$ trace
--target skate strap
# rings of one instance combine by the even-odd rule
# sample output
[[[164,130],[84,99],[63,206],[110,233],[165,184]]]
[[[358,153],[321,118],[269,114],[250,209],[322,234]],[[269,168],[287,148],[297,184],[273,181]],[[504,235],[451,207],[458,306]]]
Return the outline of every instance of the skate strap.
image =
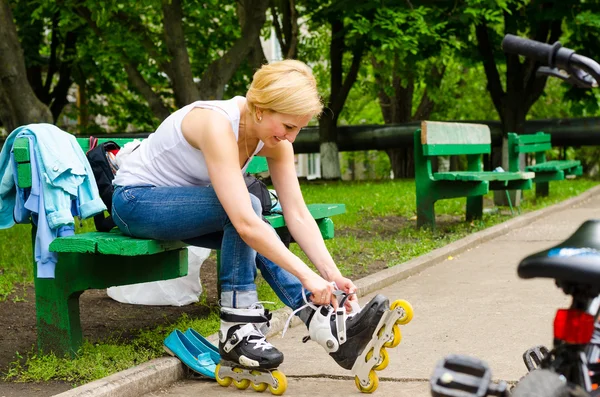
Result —
[[[345,309],[343,305],[339,306],[336,312],[336,324],[338,341],[340,345],[344,344],[346,341],[346,328],[345,313]]]
[[[264,315],[248,315],[246,314],[242,315],[230,313],[221,310],[220,318],[224,321],[231,322],[256,323],[269,323],[272,318],[272,314],[270,313],[268,309],[264,309]]]
[[[273,347],[269,342],[267,342],[265,337],[257,328],[253,323],[249,323],[236,330],[226,342],[223,348],[225,352],[229,352],[236,346],[246,338],[248,343],[254,344],[254,349],[260,349],[264,350],[269,349]]]

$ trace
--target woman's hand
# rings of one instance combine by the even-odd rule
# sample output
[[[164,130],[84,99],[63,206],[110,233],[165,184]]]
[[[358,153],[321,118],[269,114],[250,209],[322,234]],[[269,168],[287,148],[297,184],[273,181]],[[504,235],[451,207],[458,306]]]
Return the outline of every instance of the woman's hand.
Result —
[[[340,275],[330,280],[335,283],[338,289],[343,291],[349,295],[345,303],[345,307],[347,312],[351,312],[352,308],[350,302],[353,301],[357,301],[357,297],[356,294],[357,288],[351,280]]]
[[[310,298],[312,302],[318,305],[327,305],[331,304],[335,310],[338,306],[337,299],[333,293],[335,289],[332,283],[327,281],[317,274],[313,272],[311,276],[303,283],[304,287],[312,294]]]

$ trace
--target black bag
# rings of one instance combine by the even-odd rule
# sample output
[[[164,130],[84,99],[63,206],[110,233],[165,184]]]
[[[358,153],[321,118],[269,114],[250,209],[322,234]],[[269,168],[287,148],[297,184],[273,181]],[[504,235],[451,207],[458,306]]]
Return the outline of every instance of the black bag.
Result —
[[[271,194],[266,185],[262,181],[251,175],[246,173],[244,176],[245,181],[248,191],[259,199],[261,203],[263,215],[269,215],[271,212],[271,210],[274,206],[271,199]]]
[[[114,151],[120,150],[120,146],[111,140],[98,145],[98,139],[94,137],[90,137],[90,148],[86,154],[96,181],[100,197],[106,206],[109,214],[106,218],[104,212],[94,216],[94,222],[97,230],[104,232],[109,231],[116,226],[111,217],[112,203],[112,195],[114,190],[112,182],[117,171],[118,167],[114,159]]]
[[[271,215],[271,209],[278,203],[272,204],[271,196],[277,199],[277,196],[273,195],[262,181],[249,174],[244,174],[244,178],[249,192],[259,198],[262,208],[262,215]],[[275,230],[284,244],[288,249],[293,239],[287,227],[280,227]],[[264,217],[263,220],[268,223]]]

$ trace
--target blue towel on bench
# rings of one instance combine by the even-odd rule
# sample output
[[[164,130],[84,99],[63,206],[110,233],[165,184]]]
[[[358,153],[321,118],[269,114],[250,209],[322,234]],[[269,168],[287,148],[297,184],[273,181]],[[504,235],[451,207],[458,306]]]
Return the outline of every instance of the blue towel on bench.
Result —
[[[107,209],[99,196],[95,180],[88,162],[75,137],[50,124],[32,124],[15,129],[8,137],[0,153],[0,228],[9,228],[17,221],[21,223],[28,223],[30,217],[38,227],[35,244],[35,259],[38,266],[37,276],[43,278],[53,278],[57,255],[49,251],[49,245],[55,237],[73,234],[74,215],[86,219]],[[18,137],[27,137],[30,141],[32,177],[32,189],[16,189],[16,164],[13,157],[12,148],[14,141]]]

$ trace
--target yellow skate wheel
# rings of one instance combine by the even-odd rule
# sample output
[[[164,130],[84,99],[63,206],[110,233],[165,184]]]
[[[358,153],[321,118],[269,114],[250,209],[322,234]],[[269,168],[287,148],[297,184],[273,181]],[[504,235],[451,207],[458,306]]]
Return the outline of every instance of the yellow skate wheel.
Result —
[[[219,373],[221,366],[220,364],[217,364],[215,371],[215,377],[218,384],[224,387],[228,387],[232,382],[233,379],[231,377],[227,377],[221,378],[219,375]]]
[[[257,385],[253,383],[251,383],[251,388],[256,391],[259,392],[263,392],[267,389],[269,385],[266,383],[260,383]]]
[[[263,392],[267,389],[268,385],[267,383],[262,382],[258,384],[255,384],[253,381],[250,386],[251,386],[252,389],[258,392]],[[258,371],[252,371],[251,374],[256,376],[260,376],[262,372]]]
[[[401,341],[402,337],[400,329],[395,323],[392,329],[392,336],[389,341],[388,341],[384,343],[384,347],[389,348],[394,348],[398,346]]]
[[[281,372],[277,370],[276,370],[271,373],[271,374],[276,381],[276,385],[270,385],[268,386],[270,391],[273,395],[283,395],[287,388],[287,379],[285,375]]]
[[[237,381],[234,378],[233,383],[235,387],[241,390],[243,390],[247,389],[250,385],[250,380],[248,379],[242,379],[241,381]],[[240,368],[234,368],[233,371],[237,373],[243,373],[244,371]]]
[[[355,383],[360,392],[365,393],[373,393],[378,387],[378,378],[374,370],[369,371],[369,381],[368,385],[364,386],[362,385],[358,376],[355,376]]]
[[[412,320],[414,312],[412,307],[410,303],[404,300],[397,300],[393,302],[391,306],[391,310],[393,310],[397,308],[397,307],[401,307],[405,311],[405,315],[399,318],[396,322],[396,324],[403,325],[407,324],[408,323]]]
[[[380,371],[386,368],[389,364],[390,358],[389,360],[389,355],[386,349],[385,348],[381,348],[380,353],[380,358],[377,362],[373,369],[377,371]],[[367,353],[365,361],[368,362],[373,356],[373,349],[372,349]]]

